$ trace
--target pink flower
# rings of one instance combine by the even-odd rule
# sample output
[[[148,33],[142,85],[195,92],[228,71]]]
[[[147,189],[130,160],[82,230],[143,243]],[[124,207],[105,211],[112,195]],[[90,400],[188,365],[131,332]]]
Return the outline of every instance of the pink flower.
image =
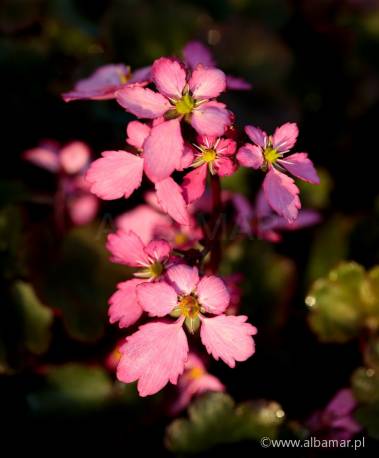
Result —
[[[107,248],[111,255],[111,261],[115,263],[126,265],[137,269],[134,275],[136,278],[122,282],[117,285],[117,291],[113,294],[109,300],[109,317],[111,323],[119,322],[119,327],[127,327],[133,324],[139,319],[143,312],[142,308],[137,300],[136,291],[137,286],[144,282],[150,281],[151,282],[161,278],[165,271],[170,265],[171,257],[171,249],[169,244],[165,241],[157,240],[144,244],[137,234],[133,232],[125,232],[120,230],[113,234],[109,235],[107,241]]]
[[[116,223],[117,228],[124,230],[125,232],[132,231],[138,235],[145,244],[155,238],[165,240],[171,244],[174,248],[185,249],[191,248],[203,237],[203,233],[201,229],[197,224],[193,216],[189,215],[190,220],[188,225],[182,225],[174,221],[162,212],[157,201],[155,193],[148,193],[150,201],[154,195],[154,206],[150,205],[140,205],[133,209],[124,213],[117,218]]]
[[[245,131],[253,143],[247,143],[238,150],[237,157],[239,163],[244,166],[256,169],[260,168],[267,173],[263,183],[263,188],[267,199],[271,207],[280,215],[284,217],[290,222],[294,221],[298,217],[298,212],[301,207],[299,196],[299,190],[292,179],[283,172],[287,171],[296,177],[313,184],[319,184],[319,178],[313,165],[306,152],[296,153],[283,157],[295,144],[298,134],[298,129],[296,123],[286,123],[275,130],[274,136],[269,136],[259,128],[252,126],[246,126]]]
[[[168,315],[177,317],[177,321],[160,320],[141,326],[137,332],[126,339],[125,345],[121,349],[122,357],[116,373],[119,380],[128,383],[138,380],[138,389],[141,397],[156,393],[169,382],[176,384],[179,375],[183,373],[185,364],[188,358],[188,343],[182,324],[193,334],[200,326],[200,337],[207,350],[216,360],[220,358],[231,367],[235,366],[236,361],[244,361],[254,353],[254,342],[251,336],[256,334],[256,328],[247,322],[247,316],[228,316],[223,314],[229,303],[229,294],[222,280],[214,276],[205,276],[200,279],[197,268],[184,265],[175,265],[166,272],[167,281],[141,284],[137,288],[137,297],[142,308],[151,316],[162,318]]]
[[[185,199],[187,203],[191,203],[201,197],[205,190],[208,171],[213,175],[216,174],[220,176],[230,176],[236,171],[237,167],[233,159],[236,151],[236,142],[228,138],[219,138],[207,136],[199,136],[198,143],[194,145],[197,150],[192,166],[196,169],[185,175],[182,187]]]
[[[112,351],[106,357],[104,362],[105,366],[109,371],[114,372],[116,371],[117,367],[122,355],[121,356],[120,348],[123,343],[123,339],[117,343]]]
[[[236,222],[241,232],[251,237],[254,236],[258,238],[272,242],[280,242],[282,238],[279,231],[290,231],[302,229],[319,223],[321,219],[320,215],[317,211],[309,209],[301,209],[296,220],[291,222],[281,216],[276,215],[269,205],[265,196],[264,192],[260,191],[257,197],[255,205],[252,205],[242,194],[234,194],[232,200],[236,210]]]
[[[152,70],[152,79],[159,92],[153,91],[140,85],[128,86],[118,91],[116,97],[119,104],[131,113],[140,118],[157,119],[164,117],[165,121],[157,124],[152,128],[151,132],[144,145],[144,152],[147,163],[145,170],[148,177],[154,182],[158,182],[170,176],[174,170],[181,169],[182,157],[184,153],[184,144],[179,122],[183,119],[189,122],[200,135],[222,135],[230,122],[230,115],[224,104],[214,100],[220,93],[224,91],[226,86],[224,73],[218,69],[199,66],[188,77],[185,69],[178,61],[167,58],[160,58],[153,63]]]
[[[307,423],[307,427],[311,430],[312,433],[326,439],[330,439],[345,440],[350,439],[363,429],[352,416],[357,406],[357,403],[350,389],[341,389],[334,397],[324,410],[318,411],[310,417]]]
[[[55,200],[54,204],[56,213],[63,215],[66,210],[68,212],[71,222],[75,225],[82,225],[91,222],[95,217],[98,211],[99,205],[98,199],[90,193],[87,184],[83,181],[83,176],[88,166],[90,158],[90,151],[88,146],[82,142],[76,141],[70,143],[61,148],[58,143],[50,141],[42,144],[39,147],[28,150],[23,154],[23,158],[28,161],[57,175],[58,181],[58,185],[57,196],[63,196],[63,203],[61,198]],[[60,208],[62,203],[65,208]]]
[[[202,360],[195,353],[189,353],[189,355],[185,366],[184,373],[179,378],[177,386],[178,391],[178,395],[170,409],[172,414],[175,415],[188,406],[194,397],[206,392],[221,392],[225,391],[225,387],[218,378],[208,373]]]
[[[82,99],[103,100],[115,98],[116,91],[129,84],[142,83],[147,83],[150,79],[150,74],[151,68],[147,67],[139,69],[132,74],[130,68],[122,64],[108,64],[97,69],[93,74],[86,78],[77,82],[72,91],[63,94],[62,96],[65,102]]]
[[[202,43],[198,41],[191,41],[184,46],[183,53],[184,61],[189,68],[194,69],[200,64],[210,68],[216,67],[216,64],[212,55],[209,49]],[[236,90],[250,90],[252,86],[248,82],[241,78],[230,75],[226,75],[226,85],[227,89]]]
[[[143,175],[153,166],[157,167],[155,157],[152,165],[152,157],[145,154],[146,144],[154,134],[151,127],[138,121],[131,121],[127,127],[127,141],[134,149],[134,153],[127,151],[106,151],[102,153],[102,157],[92,163],[85,178],[91,184],[90,191],[106,201],[123,197],[128,198],[141,184]],[[158,182],[155,182],[157,196],[163,210],[170,215],[180,224],[189,224],[189,218],[186,203],[183,197],[181,188],[170,176]],[[164,123],[164,134],[169,139],[173,134],[171,121]],[[159,163],[159,167],[164,166],[164,159]]]

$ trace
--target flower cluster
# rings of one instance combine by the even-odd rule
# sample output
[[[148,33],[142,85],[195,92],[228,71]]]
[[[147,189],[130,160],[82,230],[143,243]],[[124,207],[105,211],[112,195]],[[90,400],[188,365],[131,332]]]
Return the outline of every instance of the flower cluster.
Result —
[[[255,348],[253,337],[257,331],[244,315],[238,315],[240,294],[238,273],[222,279],[217,273],[222,255],[217,220],[226,204],[231,202],[235,208],[236,222],[243,233],[275,241],[279,239],[279,230],[299,228],[316,222],[319,215],[306,211],[299,214],[300,207],[299,190],[288,174],[314,184],[318,183],[318,176],[306,152],[287,154],[296,142],[298,131],[296,123],[285,123],[270,136],[258,127],[246,126],[245,130],[250,142],[240,142],[234,123],[236,117],[219,98],[228,89],[248,90],[251,86],[240,78],[225,75],[215,64],[213,57],[201,43],[191,42],[183,49],[183,59],[162,57],[154,61],[152,65],[133,73],[124,65],[107,65],[76,85],[74,90],[64,95],[65,100],[114,98],[125,110],[138,118],[126,125],[126,149],[106,151],[89,167],[86,176],[91,192],[101,199],[109,200],[128,197],[141,186],[145,176],[154,188],[146,194],[146,203],[120,216],[117,221],[117,232],[108,236],[107,246],[113,262],[126,265],[134,269],[134,277],[119,284],[109,303],[109,320],[123,328],[135,325],[144,314],[145,322],[121,344],[117,373],[118,380],[127,383],[137,381],[140,396],[155,394],[168,383],[179,384],[181,392],[177,408],[182,408],[194,394],[206,390],[224,390],[222,383],[206,372],[205,367],[190,351],[190,347],[201,343],[214,359],[220,359],[231,367],[253,355]],[[234,174],[242,166],[264,171],[263,189],[253,206],[243,195],[221,192],[220,178]],[[205,232],[196,217],[199,210],[206,210],[209,226]]]

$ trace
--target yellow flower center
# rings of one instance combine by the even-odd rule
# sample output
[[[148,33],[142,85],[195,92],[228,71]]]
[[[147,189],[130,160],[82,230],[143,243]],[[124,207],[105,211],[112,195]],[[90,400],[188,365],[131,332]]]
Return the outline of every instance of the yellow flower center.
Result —
[[[190,380],[195,380],[201,378],[204,374],[204,370],[200,367],[194,367],[188,371],[187,376]]]
[[[266,148],[263,153],[266,161],[267,161],[268,164],[274,164],[280,156],[280,155],[277,151],[277,150],[269,146],[269,147]]]
[[[184,296],[180,301],[178,305],[179,308],[181,312],[181,314],[187,318],[193,319],[197,317],[200,311],[200,306],[197,300],[194,296],[188,295],[189,296]]]
[[[161,262],[157,261],[155,262],[149,266],[149,268],[151,275],[152,278],[156,278],[160,276],[162,273],[164,268]]]
[[[188,236],[182,232],[178,232],[175,236],[174,241],[176,245],[180,246],[186,244],[188,241]]]
[[[187,93],[182,96],[182,98],[177,101],[176,100],[175,106],[176,112],[181,115],[187,115],[191,113],[195,105],[195,102],[191,95]]]
[[[216,150],[212,148],[210,149],[204,149],[202,152],[202,158],[204,162],[209,163],[213,162],[216,159],[217,155]]]

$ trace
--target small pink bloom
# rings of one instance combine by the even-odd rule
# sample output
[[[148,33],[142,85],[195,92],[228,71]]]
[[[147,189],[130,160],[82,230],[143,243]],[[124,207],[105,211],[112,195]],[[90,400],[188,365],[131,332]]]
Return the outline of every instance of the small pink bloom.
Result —
[[[119,230],[114,234],[109,234],[107,241],[107,248],[111,254],[111,258],[112,262],[126,265],[138,269],[134,274],[136,278],[118,284],[117,290],[111,297],[109,301],[109,317],[111,323],[119,322],[119,327],[127,327],[135,323],[140,317],[143,311],[137,299],[136,292],[137,286],[147,281],[154,281],[160,278],[171,264],[171,250],[170,246],[167,242],[160,240],[153,240],[146,244],[132,231],[126,232]]]
[[[88,193],[82,193],[69,198],[67,199],[67,205],[71,220],[73,224],[78,226],[87,224],[94,220],[98,212],[99,208],[99,201],[96,196]]]
[[[211,68],[216,67],[215,61],[209,49],[202,43],[198,41],[192,41],[187,43],[183,49],[183,56],[185,64],[191,69],[194,69],[200,64],[206,67]],[[252,85],[241,78],[230,75],[226,75],[226,85],[227,89],[236,90],[250,90]]]
[[[167,154],[176,150],[180,158],[182,147],[182,139],[179,124],[176,119],[156,125],[153,129],[149,126],[138,121],[131,121],[127,127],[127,142],[135,148],[135,153],[124,151],[109,151],[102,153],[103,157],[93,162],[85,177],[90,184],[91,191],[99,197],[106,200],[116,199],[122,197],[128,198],[142,183],[143,172],[154,181],[161,208],[180,224],[188,224],[189,218],[186,202],[183,197],[181,188],[170,178],[159,179],[169,174],[179,166],[174,155]],[[165,148],[169,142],[171,146],[169,152]],[[161,139],[166,138],[166,143],[162,145]]]
[[[117,92],[117,100],[121,106],[138,117],[156,120],[164,116],[165,120],[153,126],[151,133],[144,146],[145,156],[148,162],[146,173],[153,182],[158,182],[168,177],[176,169],[180,169],[184,148],[180,125],[182,119],[187,120],[201,134],[222,135],[231,121],[229,112],[224,105],[213,100],[225,89],[225,75],[219,69],[198,66],[188,78],[185,68],[176,60],[165,58],[160,58],[153,63],[152,70],[152,78],[159,93],[138,85],[126,87]]]
[[[225,387],[218,378],[208,373],[202,360],[198,356],[191,352],[186,363],[184,373],[179,378],[177,386],[178,395],[170,410],[173,415],[175,415],[188,406],[194,397],[206,392],[221,392],[225,391]]]
[[[194,145],[197,151],[194,155],[194,161],[192,165],[196,169],[185,175],[182,187],[187,203],[191,203],[201,197],[205,190],[208,171],[212,174],[216,174],[220,176],[230,176],[236,171],[237,166],[234,160],[234,156],[236,151],[236,142],[228,138],[220,138],[208,136],[199,136],[198,143]]]
[[[23,154],[23,158],[28,161],[57,175],[58,187],[57,193],[63,193],[64,197],[63,208],[56,208],[55,211],[61,213],[67,212],[70,220],[74,225],[81,225],[89,223],[95,218],[99,208],[99,202],[97,198],[91,194],[83,176],[88,167],[90,158],[90,149],[86,144],[80,141],[74,141],[62,147],[57,142],[49,141],[36,148],[28,150]]]
[[[272,242],[279,242],[281,239],[280,231],[288,231],[299,230],[316,224],[320,222],[321,218],[318,212],[310,209],[301,209],[296,220],[291,223],[285,218],[274,213],[272,208],[268,203],[264,192],[260,191],[257,197],[255,205],[252,205],[243,195],[239,194],[233,195],[232,200],[236,210],[236,222],[241,232],[249,236],[254,236]]]
[[[97,69],[93,74],[86,78],[77,82],[73,90],[62,95],[63,99],[67,102],[75,100],[87,99],[96,100],[103,100],[115,98],[116,91],[129,84],[137,83],[147,83],[150,79],[150,67],[139,69],[132,74],[129,67],[122,64],[108,64]]]
[[[287,156],[283,156],[295,145],[298,134],[298,129],[296,123],[287,123],[276,129],[273,135],[269,137],[262,129],[252,126],[246,126],[245,130],[253,144],[248,143],[241,147],[237,154],[237,159],[242,166],[249,167],[256,169],[260,168],[267,172],[263,185],[264,192],[271,207],[280,215],[284,217],[290,222],[296,220],[301,205],[299,197],[299,190],[295,184],[293,179],[282,173],[287,171],[296,177],[313,184],[319,184],[319,178],[313,164],[308,157],[307,153],[297,153]]]
[[[362,430],[362,428],[353,417],[353,413],[357,406],[357,403],[350,389],[342,389],[337,393],[324,410],[316,411],[307,422],[307,425],[311,432],[322,438],[327,439],[346,440],[350,439]]]
[[[163,317],[168,315],[178,317],[176,322],[158,322],[145,325],[131,337],[127,341],[122,350],[123,354],[120,364],[120,380],[127,382],[139,379],[139,389],[141,395],[153,394],[158,391],[169,381],[176,384],[176,377],[183,372],[188,352],[187,340],[182,329],[183,322],[190,332],[194,332],[201,326],[201,339],[209,352],[217,359],[221,358],[231,367],[235,367],[235,361],[244,361],[254,353],[254,345],[252,337],[256,332],[256,328],[245,322],[247,317],[241,316],[237,317],[222,315],[229,303],[229,294],[222,280],[214,276],[205,276],[200,279],[197,268],[179,264],[169,268],[166,275],[167,281],[151,283],[145,283],[137,286],[137,296],[139,304],[150,316]],[[146,341],[148,330],[150,337],[153,331],[158,336],[160,331],[174,341],[177,346],[176,354],[172,348],[165,354],[156,355],[151,337]],[[158,376],[152,374],[165,374],[158,380],[152,380]],[[158,341],[155,346],[162,350],[161,345]],[[169,360],[172,365],[169,371],[167,364]],[[206,317],[210,314],[219,316]],[[168,328],[174,328],[169,333]],[[139,368],[136,373],[135,367]]]

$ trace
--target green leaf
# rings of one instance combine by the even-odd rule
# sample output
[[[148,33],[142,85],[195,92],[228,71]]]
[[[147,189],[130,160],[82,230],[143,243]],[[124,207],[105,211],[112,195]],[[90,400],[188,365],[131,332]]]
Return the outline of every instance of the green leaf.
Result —
[[[342,264],[330,272],[327,278],[322,278],[315,282],[306,299],[306,303],[310,308],[309,322],[312,329],[318,336],[320,340],[327,342],[344,342],[359,335],[360,331],[365,319],[365,305],[362,291],[365,283],[366,277],[364,269],[356,263],[349,262]]]
[[[12,294],[15,305],[18,309],[18,311],[22,325],[23,338],[25,347],[31,352],[35,354],[42,354],[48,350],[51,338],[51,325],[53,321],[53,314],[51,310],[41,303],[36,294],[31,284],[21,281],[17,281],[12,288]]]
[[[360,406],[356,411],[354,416],[359,423],[366,429],[369,436],[375,439],[379,440],[379,403],[375,403],[373,404]]]
[[[362,367],[357,369],[354,373],[352,377],[352,388],[355,396],[357,400],[363,403],[379,403],[379,373],[372,368],[366,368]]]
[[[316,236],[310,251],[309,259],[309,263],[307,271],[307,278],[309,284],[328,273],[335,266],[346,258],[348,250],[348,238],[350,234],[351,226],[351,222],[337,215],[325,223],[317,229]]]
[[[31,270],[35,275],[34,280],[45,301],[52,307],[61,311],[64,324],[70,336],[81,341],[92,342],[98,340],[103,334],[108,321],[107,319],[108,299],[115,290],[117,282],[128,279],[128,270],[123,267],[111,263],[104,247],[104,242],[93,227],[83,227],[70,232],[59,247],[49,245],[43,248],[46,242],[37,239],[35,249],[39,254],[37,265],[33,264]],[[31,254],[32,262],[35,263],[36,257]]]
[[[216,445],[241,441],[258,439],[264,436],[275,438],[284,418],[284,413],[278,404],[263,401],[255,403],[251,402],[236,406],[232,398],[224,393],[208,393],[195,400],[189,408],[189,419],[177,419],[168,426],[165,439],[166,445],[171,451],[178,453],[197,453],[211,448]]]
[[[70,363],[59,367],[48,367],[47,370],[45,386],[39,391],[32,393],[28,396],[28,403],[33,413],[38,414],[61,413],[61,414],[84,413],[95,410],[102,407],[110,400],[112,392],[113,385],[109,375],[102,367],[90,367],[74,363]]]

